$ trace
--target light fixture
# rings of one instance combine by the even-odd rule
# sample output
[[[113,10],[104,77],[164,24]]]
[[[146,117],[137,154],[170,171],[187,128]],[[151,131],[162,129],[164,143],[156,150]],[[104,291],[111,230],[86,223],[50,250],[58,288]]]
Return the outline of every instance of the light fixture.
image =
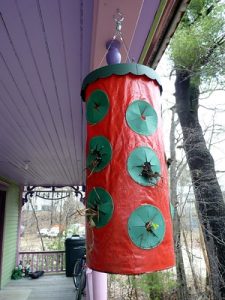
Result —
[[[24,161],[24,169],[27,171],[29,169],[30,161]]]

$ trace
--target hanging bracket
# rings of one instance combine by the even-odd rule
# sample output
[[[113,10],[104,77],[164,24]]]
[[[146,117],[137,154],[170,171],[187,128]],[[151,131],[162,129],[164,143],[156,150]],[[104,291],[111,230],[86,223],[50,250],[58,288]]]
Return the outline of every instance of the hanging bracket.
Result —
[[[116,15],[113,16],[114,22],[115,20],[116,36],[120,36],[120,39],[122,39],[121,34],[122,36],[122,22],[124,21],[124,17],[122,13],[121,13],[119,9],[116,10]]]

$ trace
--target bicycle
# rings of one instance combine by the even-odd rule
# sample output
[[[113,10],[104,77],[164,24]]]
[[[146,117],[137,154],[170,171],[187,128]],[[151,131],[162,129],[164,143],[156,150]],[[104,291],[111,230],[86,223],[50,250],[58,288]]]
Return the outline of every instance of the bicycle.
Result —
[[[83,294],[86,284],[86,250],[81,247],[84,251],[83,256],[79,259],[76,262],[74,266],[73,277],[73,281],[75,286],[76,292],[75,300],[81,300],[81,295]]]

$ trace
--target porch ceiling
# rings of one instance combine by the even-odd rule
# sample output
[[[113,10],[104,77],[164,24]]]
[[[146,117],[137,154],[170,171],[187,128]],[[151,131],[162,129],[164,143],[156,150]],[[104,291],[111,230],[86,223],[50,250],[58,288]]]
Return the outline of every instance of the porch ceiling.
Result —
[[[85,183],[85,165],[84,161],[85,143],[85,111],[80,96],[80,88],[82,80],[91,70],[105,64],[105,43],[114,35],[114,24],[113,17],[118,7],[125,17],[122,32],[127,46],[130,50],[129,56],[137,62],[141,54],[146,61],[146,55],[142,51],[154,20],[157,26],[157,13],[164,21],[164,27],[167,21],[163,15],[167,3],[171,3],[173,9],[177,1],[143,0],[10,0],[0,0],[0,176],[24,185],[76,185]],[[126,50],[122,48],[123,60],[126,60]],[[174,20],[177,15],[174,11],[169,16]],[[152,54],[148,54],[148,62]],[[163,14],[159,14],[159,8]]]

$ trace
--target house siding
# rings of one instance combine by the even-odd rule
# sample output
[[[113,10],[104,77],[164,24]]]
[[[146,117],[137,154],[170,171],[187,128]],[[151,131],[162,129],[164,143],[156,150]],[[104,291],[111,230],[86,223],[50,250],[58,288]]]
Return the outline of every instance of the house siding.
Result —
[[[15,184],[10,184],[9,188],[8,188],[6,196],[5,213],[4,224],[3,241],[2,266],[2,270],[0,278],[0,288],[4,287],[8,283],[11,278],[12,271],[16,265],[17,241],[18,234],[19,212],[20,204],[19,206],[20,192],[20,187]]]

